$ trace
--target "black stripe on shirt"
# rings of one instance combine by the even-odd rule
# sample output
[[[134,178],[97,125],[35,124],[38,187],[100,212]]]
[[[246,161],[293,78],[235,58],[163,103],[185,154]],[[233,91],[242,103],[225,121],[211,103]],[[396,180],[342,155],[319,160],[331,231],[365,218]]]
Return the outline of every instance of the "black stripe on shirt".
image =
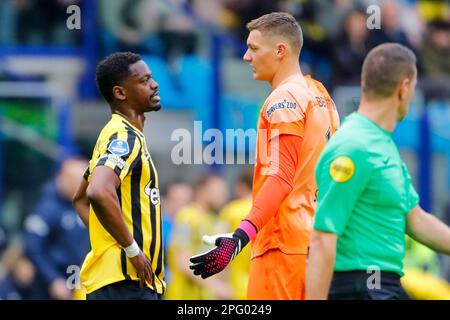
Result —
[[[135,166],[132,172],[130,181],[131,185],[130,194],[131,199],[131,203],[133,230],[133,236],[142,251],[143,247],[143,234],[141,218],[141,200],[140,196],[141,192],[141,181],[142,165],[142,161],[139,161]]]
[[[131,280],[130,276],[127,274],[127,270],[126,255],[124,250],[122,248],[121,251],[121,264],[122,272],[126,280]]]
[[[157,266],[154,272],[158,279],[162,269],[162,258],[161,254],[162,250],[162,243],[161,234],[157,235],[156,224],[156,205],[153,205],[150,200],[150,220],[151,226],[152,238],[149,255],[152,260],[157,259]],[[149,166],[153,183],[154,184],[149,187],[153,188],[156,184],[156,176],[151,162],[149,158]],[[157,238],[159,238],[161,242],[161,246],[157,257],[155,250]]]

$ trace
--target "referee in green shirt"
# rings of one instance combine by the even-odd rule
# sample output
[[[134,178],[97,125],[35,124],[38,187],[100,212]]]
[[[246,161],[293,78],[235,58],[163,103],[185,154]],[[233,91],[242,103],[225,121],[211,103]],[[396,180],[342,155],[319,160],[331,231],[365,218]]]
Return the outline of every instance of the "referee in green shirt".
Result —
[[[316,178],[318,186],[318,201],[307,269],[306,290],[307,299],[402,299],[407,297],[400,284],[400,278],[403,274],[403,259],[405,251],[405,232],[414,239],[439,252],[450,254],[450,228],[432,215],[427,213],[418,205],[419,197],[411,182],[411,177],[392,138],[392,131],[407,113],[417,80],[416,57],[412,51],[399,44],[388,43],[378,46],[369,52],[362,67],[362,96],[358,110],[347,117],[340,128],[326,146],[316,167]]]

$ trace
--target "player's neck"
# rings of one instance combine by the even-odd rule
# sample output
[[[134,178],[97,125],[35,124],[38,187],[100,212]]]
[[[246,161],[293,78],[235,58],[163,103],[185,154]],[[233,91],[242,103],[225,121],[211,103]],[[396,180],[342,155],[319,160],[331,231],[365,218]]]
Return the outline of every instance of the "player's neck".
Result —
[[[285,63],[280,65],[279,69],[278,69],[270,83],[273,91],[276,88],[288,78],[294,75],[299,75],[297,76],[303,77],[300,66],[298,62],[293,63],[289,63],[287,62]]]
[[[397,124],[397,110],[393,108],[394,102],[390,99],[369,100],[362,98],[358,109],[358,113],[362,114],[374,122],[382,128],[390,132],[394,130]]]
[[[111,111],[114,112],[112,113],[118,114],[123,117],[135,127],[140,131],[142,132],[144,126],[145,118],[144,114],[135,112],[135,110],[129,109],[124,109],[126,110],[120,109],[115,109]]]

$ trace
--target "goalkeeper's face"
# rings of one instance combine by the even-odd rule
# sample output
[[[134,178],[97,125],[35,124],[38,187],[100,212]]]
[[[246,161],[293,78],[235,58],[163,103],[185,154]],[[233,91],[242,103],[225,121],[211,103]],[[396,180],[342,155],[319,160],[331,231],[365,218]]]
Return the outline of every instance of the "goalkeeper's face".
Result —
[[[263,35],[259,30],[252,30],[247,39],[247,50],[243,57],[243,58],[252,68],[254,80],[268,81],[271,82],[279,66],[279,58],[277,54],[277,44],[274,38],[267,35]]]

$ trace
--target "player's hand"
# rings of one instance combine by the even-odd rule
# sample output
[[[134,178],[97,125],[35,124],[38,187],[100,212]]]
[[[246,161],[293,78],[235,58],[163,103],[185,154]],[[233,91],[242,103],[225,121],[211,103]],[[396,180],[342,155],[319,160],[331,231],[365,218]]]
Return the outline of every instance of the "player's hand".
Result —
[[[216,247],[204,253],[190,257],[190,269],[193,270],[194,275],[198,275],[205,279],[217,273],[221,272],[242,249],[250,241],[247,235],[242,229],[238,229],[233,233],[223,234],[212,236],[203,236],[203,243],[210,245],[215,245]]]
[[[141,251],[138,255],[132,258],[129,258],[131,262],[135,268],[138,278],[139,276],[140,287],[144,289],[146,281],[147,282],[153,285],[154,278],[154,274],[151,265],[151,263],[147,257]]]

